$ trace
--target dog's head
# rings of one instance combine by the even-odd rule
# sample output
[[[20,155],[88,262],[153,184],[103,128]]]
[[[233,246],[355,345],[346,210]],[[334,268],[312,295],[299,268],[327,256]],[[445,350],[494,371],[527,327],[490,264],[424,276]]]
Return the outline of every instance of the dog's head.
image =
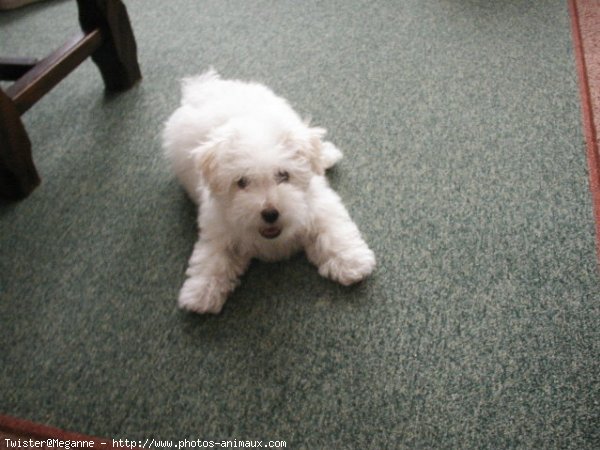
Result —
[[[305,229],[307,224],[309,199],[307,193],[312,177],[324,174],[324,168],[321,159],[322,138],[325,133],[324,129],[306,126],[283,130],[265,124],[246,121],[232,121],[214,130],[209,139],[196,150],[196,161],[201,171],[205,183],[223,213],[228,224],[239,233],[244,233],[246,240],[284,240],[295,237]]]

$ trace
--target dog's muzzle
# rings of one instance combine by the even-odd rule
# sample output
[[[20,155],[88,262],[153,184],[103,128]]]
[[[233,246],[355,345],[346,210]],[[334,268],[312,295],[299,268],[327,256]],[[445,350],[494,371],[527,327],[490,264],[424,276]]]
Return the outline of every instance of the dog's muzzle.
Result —
[[[273,239],[279,236],[281,232],[281,228],[275,225],[279,217],[279,212],[274,208],[268,208],[261,211],[261,216],[264,222],[266,222],[268,225],[260,229],[260,233],[264,238],[269,239]]]

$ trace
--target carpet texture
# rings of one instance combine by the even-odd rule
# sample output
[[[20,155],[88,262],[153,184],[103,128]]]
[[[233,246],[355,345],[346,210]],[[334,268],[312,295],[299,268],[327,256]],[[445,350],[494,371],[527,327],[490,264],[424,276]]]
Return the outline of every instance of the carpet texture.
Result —
[[[326,1],[179,1],[171,7],[158,0],[128,0],[127,5],[137,39],[143,81],[125,94],[105,96],[98,69],[87,61],[24,116],[43,183],[26,201],[0,206],[0,413],[86,434],[115,438],[286,440],[289,448],[591,448],[600,440],[600,299],[593,216],[568,9],[565,1]],[[263,81],[321,127],[346,155],[329,177],[379,259],[375,275],[357,287],[345,288],[321,278],[302,255],[278,264],[254,263],[218,317],[201,317],[177,311],[175,301],[195,238],[195,210],[167,169],[160,150],[160,127],[179,102],[178,78],[205,70],[211,64],[225,76]],[[0,40],[3,54],[43,57],[77,30],[75,2],[55,0],[0,14]]]

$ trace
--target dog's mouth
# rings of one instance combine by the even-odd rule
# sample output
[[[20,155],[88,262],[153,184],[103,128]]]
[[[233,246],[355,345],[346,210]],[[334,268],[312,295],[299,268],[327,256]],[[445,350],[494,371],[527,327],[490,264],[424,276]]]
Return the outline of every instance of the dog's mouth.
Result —
[[[267,239],[274,239],[280,235],[282,230],[279,227],[275,226],[271,226],[260,229],[260,235]]]

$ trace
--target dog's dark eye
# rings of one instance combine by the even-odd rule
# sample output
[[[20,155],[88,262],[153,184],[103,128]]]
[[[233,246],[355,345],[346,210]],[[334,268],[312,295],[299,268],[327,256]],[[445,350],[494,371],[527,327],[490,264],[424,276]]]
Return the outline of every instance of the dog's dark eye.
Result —
[[[288,182],[290,177],[289,173],[286,171],[279,171],[276,175],[276,179],[277,183]]]
[[[249,182],[247,178],[246,177],[242,177],[236,182],[237,186],[241,189],[243,189],[247,187]]]

